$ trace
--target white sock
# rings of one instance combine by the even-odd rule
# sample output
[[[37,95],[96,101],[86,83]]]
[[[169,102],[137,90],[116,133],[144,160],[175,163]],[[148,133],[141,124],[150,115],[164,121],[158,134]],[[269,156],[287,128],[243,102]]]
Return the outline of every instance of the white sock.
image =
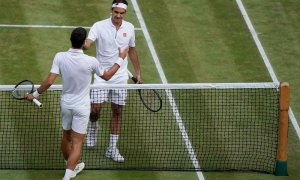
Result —
[[[109,147],[113,149],[116,149],[118,140],[119,139],[119,135],[111,134],[110,135],[110,142]]]
[[[70,180],[71,177],[74,173],[75,172],[69,169],[66,169],[64,178],[62,179],[66,180]]]

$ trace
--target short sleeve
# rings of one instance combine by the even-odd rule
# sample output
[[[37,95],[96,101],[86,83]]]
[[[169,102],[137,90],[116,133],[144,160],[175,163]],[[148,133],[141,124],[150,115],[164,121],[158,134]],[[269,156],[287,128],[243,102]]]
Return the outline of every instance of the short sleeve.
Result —
[[[52,73],[59,74],[60,74],[59,67],[59,53],[57,53],[54,58],[50,72]]]
[[[133,24],[131,29],[132,33],[131,31],[132,35],[130,40],[129,43],[130,48],[131,47],[135,47],[135,32]]]
[[[95,73],[100,77],[103,76],[104,72],[104,68],[103,67],[98,61],[96,58],[92,57],[91,61],[92,63],[92,68]]]
[[[91,28],[88,35],[87,39],[89,39],[93,41],[94,41],[98,38],[97,27],[97,23],[95,23]]]

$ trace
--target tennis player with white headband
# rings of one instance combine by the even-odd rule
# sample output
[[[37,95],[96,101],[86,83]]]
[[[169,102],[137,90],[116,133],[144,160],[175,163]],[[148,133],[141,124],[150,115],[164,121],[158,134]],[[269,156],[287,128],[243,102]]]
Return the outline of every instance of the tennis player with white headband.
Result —
[[[94,23],[90,30],[86,41],[85,48],[89,48],[93,42],[95,42],[96,48],[96,59],[106,68],[110,68],[113,64],[116,58],[118,58],[118,48],[124,49],[129,46],[128,54],[134,68],[138,83],[141,83],[141,74],[137,52],[135,46],[135,35],[134,26],[130,23],[124,20],[124,19],[128,6],[127,0],[113,0],[111,8],[111,16],[108,18]],[[126,102],[127,92],[125,89],[111,90],[107,90],[93,89],[91,93],[91,108],[90,121],[87,132],[86,144],[88,148],[92,148],[96,146],[98,132],[100,128],[98,121],[102,107],[104,106],[104,102],[111,102],[112,116],[110,122],[110,140],[105,156],[116,162],[124,162],[124,158],[121,154],[117,147],[122,123],[122,109]],[[125,61],[116,73],[110,80],[106,81],[94,75],[94,85],[113,84],[127,84],[128,78],[129,80],[127,70],[128,62],[127,57],[123,60]]]

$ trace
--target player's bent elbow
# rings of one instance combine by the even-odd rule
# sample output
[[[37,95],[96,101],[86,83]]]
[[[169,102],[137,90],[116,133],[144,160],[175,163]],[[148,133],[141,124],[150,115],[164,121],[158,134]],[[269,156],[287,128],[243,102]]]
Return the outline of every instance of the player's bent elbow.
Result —
[[[99,76],[106,81],[110,80],[114,74],[114,71],[110,70],[107,71],[106,70],[102,76]]]

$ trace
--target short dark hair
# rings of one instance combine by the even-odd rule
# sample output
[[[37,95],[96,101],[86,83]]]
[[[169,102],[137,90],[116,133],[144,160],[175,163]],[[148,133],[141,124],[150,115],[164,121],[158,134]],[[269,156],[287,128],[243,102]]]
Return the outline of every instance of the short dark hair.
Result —
[[[78,27],[76,28],[72,31],[70,39],[72,44],[72,47],[75,48],[81,48],[85,41],[87,35],[87,31],[85,29],[81,27]]]
[[[118,3],[122,3],[127,5],[128,7],[128,2],[125,0],[113,0],[112,4]]]

